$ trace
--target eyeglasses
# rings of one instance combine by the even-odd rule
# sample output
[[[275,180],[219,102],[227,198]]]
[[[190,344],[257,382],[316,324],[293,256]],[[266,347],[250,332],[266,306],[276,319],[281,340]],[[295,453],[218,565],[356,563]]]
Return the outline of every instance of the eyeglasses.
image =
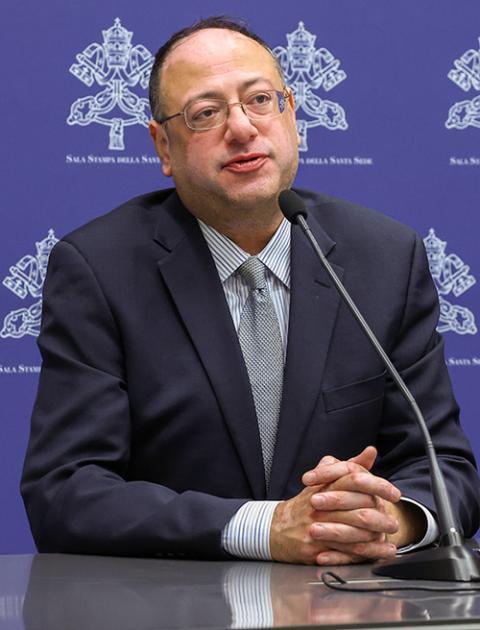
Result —
[[[246,116],[251,120],[256,120],[272,118],[279,116],[284,112],[287,100],[290,96],[290,92],[285,87],[283,91],[271,90],[254,91],[240,101],[232,103],[222,99],[203,99],[189,102],[182,111],[173,115],[157,119],[158,123],[163,125],[170,120],[182,116],[188,128],[194,131],[204,131],[222,126],[227,120],[230,108],[235,105],[239,105]]]

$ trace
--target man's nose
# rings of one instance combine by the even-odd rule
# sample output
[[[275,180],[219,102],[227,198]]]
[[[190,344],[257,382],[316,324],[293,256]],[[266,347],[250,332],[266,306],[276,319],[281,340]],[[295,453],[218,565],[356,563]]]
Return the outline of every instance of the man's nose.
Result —
[[[248,117],[245,112],[241,103],[235,103],[230,105],[227,118],[225,125],[225,138],[227,142],[234,142],[245,143],[258,135],[258,129]]]

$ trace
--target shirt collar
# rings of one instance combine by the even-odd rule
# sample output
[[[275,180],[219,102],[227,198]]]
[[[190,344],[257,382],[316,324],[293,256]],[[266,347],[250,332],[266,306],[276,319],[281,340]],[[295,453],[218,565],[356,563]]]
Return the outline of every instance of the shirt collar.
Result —
[[[251,256],[230,239],[202,221],[197,219],[202,232],[213,258],[222,284]],[[290,288],[290,256],[291,224],[284,218],[280,225],[263,250],[257,254],[257,258],[262,261],[269,270],[273,274],[288,288]]]

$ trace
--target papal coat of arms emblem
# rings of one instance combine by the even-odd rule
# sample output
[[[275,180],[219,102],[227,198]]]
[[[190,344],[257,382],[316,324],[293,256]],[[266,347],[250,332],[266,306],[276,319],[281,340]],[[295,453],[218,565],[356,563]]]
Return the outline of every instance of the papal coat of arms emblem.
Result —
[[[444,297],[451,294],[455,297],[459,297],[476,283],[475,277],[470,274],[470,267],[455,253],[445,254],[447,242],[439,239],[435,234],[435,230],[431,228],[427,236],[423,239],[427,254],[430,271],[438,292],[440,305],[440,315],[437,330],[441,332],[451,331],[461,335],[477,333],[474,315],[468,308],[451,303]]]
[[[292,88],[295,96],[296,110],[302,110],[308,118],[301,118],[297,116],[297,126],[301,141],[300,151],[308,151],[307,137],[308,129],[321,125],[329,130],[344,130],[348,128],[345,111],[341,105],[333,101],[321,98],[314,90],[322,89],[327,93],[344,80],[347,76],[344,70],[340,68],[340,61],[327,49],[323,47],[315,49],[316,36],[306,30],[303,22],[299,22],[297,29],[291,33],[287,34],[288,47],[277,46],[273,50],[283,71],[287,85]]]
[[[132,46],[131,42],[133,33],[123,27],[119,18],[116,18],[113,25],[107,30],[102,31],[103,43],[92,43],[82,52],[76,55],[77,62],[70,67],[70,72],[90,88],[94,82],[104,88],[95,94],[79,98],[73,103],[67,121],[69,125],[85,126],[95,123],[109,127],[109,150],[124,150],[124,127],[139,124],[147,128],[150,116],[148,100],[135,94],[131,89],[139,84],[143,89],[147,88],[154,59],[149,50],[143,45]]]
[[[36,255],[27,254],[9,268],[9,273],[3,280],[3,285],[15,294],[18,298],[24,299],[30,296],[36,300],[32,305],[9,312],[5,317],[0,332],[0,337],[18,339],[27,335],[38,336],[40,328],[42,305],[42,289],[46,274],[49,255],[54,245],[58,242],[53,229],[50,229],[46,237],[36,244]]]
[[[472,49],[467,50],[462,56],[454,61],[454,67],[448,72],[448,77],[452,81],[465,92],[467,92],[473,89],[480,93],[480,46],[478,50]],[[463,130],[470,126],[480,128],[480,94],[470,100],[466,99],[455,103],[450,108],[445,126],[449,129],[458,129]]]

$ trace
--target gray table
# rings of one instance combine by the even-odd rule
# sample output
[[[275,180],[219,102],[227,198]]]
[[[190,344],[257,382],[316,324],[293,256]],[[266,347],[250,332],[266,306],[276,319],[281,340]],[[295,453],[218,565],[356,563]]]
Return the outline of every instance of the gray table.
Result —
[[[57,630],[155,630],[179,628],[199,629],[275,627],[390,628],[397,626],[412,628],[480,628],[480,591],[463,594],[436,594],[419,591],[366,594],[338,593],[327,589],[319,580],[320,568],[255,562],[218,562],[142,559],[43,554],[34,556],[0,556],[0,629]],[[343,577],[358,580],[363,586],[373,579],[368,565],[335,569]]]

